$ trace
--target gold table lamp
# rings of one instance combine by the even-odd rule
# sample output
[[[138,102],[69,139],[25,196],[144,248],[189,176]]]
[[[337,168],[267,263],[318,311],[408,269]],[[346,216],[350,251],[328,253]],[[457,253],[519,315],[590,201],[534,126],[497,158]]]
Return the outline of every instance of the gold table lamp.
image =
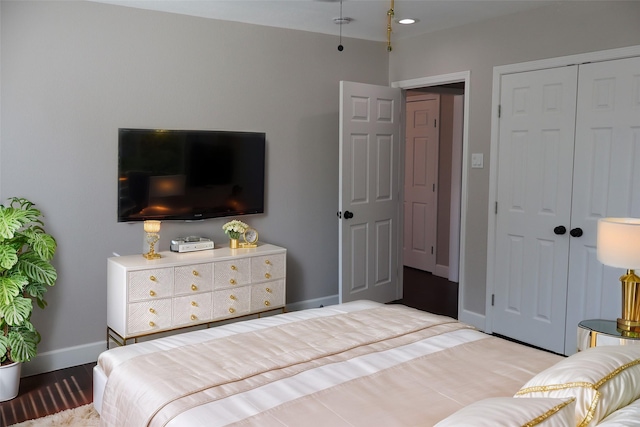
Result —
[[[603,218],[598,221],[597,240],[597,257],[600,262],[609,266],[627,269],[627,273],[620,277],[622,288],[622,317],[617,319],[617,328],[623,331],[640,332],[640,278],[635,273],[634,268],[640,268],[640,218]]]
[[[149,260],[160,258],[161,256],[160,254],[156,253],[154,249],[155,245],[159,239],[159,233],[161,226],[161,221],[153,220],[144,220],[144,230],[146,233],[146,239],[149,246],[149,251],[145,254],[142,255]]]

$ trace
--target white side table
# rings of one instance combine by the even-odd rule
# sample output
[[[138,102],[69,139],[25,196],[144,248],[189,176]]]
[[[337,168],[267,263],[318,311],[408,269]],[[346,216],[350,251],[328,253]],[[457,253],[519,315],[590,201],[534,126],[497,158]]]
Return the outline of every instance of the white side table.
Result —
[[[593,319],[589,320],[584,320],[579,323],[578,330],[578,352],[591,347],[606,345],[627,345],[640,344],[640,333],[636,332],[623,331],[617,328],[617,322],[614,320]]]

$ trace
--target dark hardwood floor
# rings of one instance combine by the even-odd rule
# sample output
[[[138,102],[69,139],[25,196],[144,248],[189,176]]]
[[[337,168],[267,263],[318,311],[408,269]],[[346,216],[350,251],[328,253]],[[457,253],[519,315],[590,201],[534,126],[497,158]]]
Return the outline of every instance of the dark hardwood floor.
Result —
[[[92,370],[96,363],[92,363],[28,377],[21,378],[19,396],[10,401],[0,403],[0,427],[9,426],[13,424],[41,417],[67,409],[77,407],[92,402],[93,398]],[[393,303],[399,303],[422,310],[457,318],[458,285],[447,280],[413,268],[404,267],[404,294],[402,299]]]

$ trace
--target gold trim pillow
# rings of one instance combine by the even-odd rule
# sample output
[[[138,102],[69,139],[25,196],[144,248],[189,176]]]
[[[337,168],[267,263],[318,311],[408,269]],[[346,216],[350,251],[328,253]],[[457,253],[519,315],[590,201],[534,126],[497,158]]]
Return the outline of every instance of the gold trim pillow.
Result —
[[[631,345],[627,346],[603,346],[589,349],[570,356],[538,374],[528,382],[516,393],[515,397],[549,397],[566,399],[574,397],[576,401],[575,425],[579,427],[595,426],[597,423],[616,410],[627,405],[640,397],[640,345]]]
[[[463,408],[436,424],[435,427],[512,427],[516,426],[529,427],[574,427],[575,411],[574,399],[539,398],[533,399],[517,399],[510,397],[500,397],[496,398],[490,398],[475,402]]]

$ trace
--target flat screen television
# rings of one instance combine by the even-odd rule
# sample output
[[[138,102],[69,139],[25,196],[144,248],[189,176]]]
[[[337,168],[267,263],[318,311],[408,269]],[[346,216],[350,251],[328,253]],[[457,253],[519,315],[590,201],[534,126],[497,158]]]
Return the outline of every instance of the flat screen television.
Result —
[[[265,133],[225,131],[137,129],[120,128],[118,140],[118,222],[142,221],[147,219],[162,220],[198,220],[210,218],[264,213],[265,145]]]

